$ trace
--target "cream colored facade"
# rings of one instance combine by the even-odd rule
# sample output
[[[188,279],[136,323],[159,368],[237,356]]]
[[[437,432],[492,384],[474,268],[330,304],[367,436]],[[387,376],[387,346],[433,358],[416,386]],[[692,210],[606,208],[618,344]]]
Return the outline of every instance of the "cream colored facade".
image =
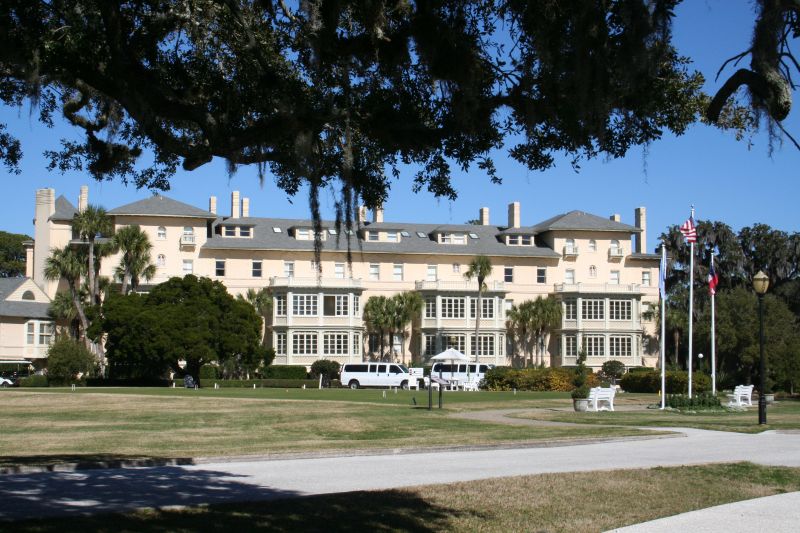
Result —
[[[588,364],[596,368],[611,357],[631,366],[656,364],[657,348],[649,341],[655,325],[643,321],[642,314],[648,303],[657,301],[658,256],[646,253],[645,208],[635,210],[635,226],[621,223],[618,214],[607,218],[574,211],[531,226],[521,226],[521,207],[517,201],[509,205],[508,218],[499,225],[491,225],[488,209],[480,209],[480,225],[440,225],[384,221],[383,210],[377,210],[369,222],[361,209],[359,228],[350,235],[352,262],[347,261],[345,229],[337,232],[333,223],[324,224],[320,277],[313,261],[313,229],[310,221],[250,217],[250,201],[234,192],[227,216],[217,213],[217,199],[211,196],[207,211],[159,196],[110,210],[117,228],[136,223],[147,233],[153,245],[151,256],[158,270],[150,285],[189,273],[222,281],[233,295],[268,286],[275,299],[272,319],[267,323],[277,355],[276,364],[310,364],[321,357],[347,362],[377,357],[377,339],[367,331],[361,315],[368,297],[418,290],[427,304],[403,338],[391,341],[392,359],[420,362],[452,345],[474,358],[475,303],[478,283],[463,278],[470,262],[478,253],[489,257],[494,269],[486,284],[478,347],[480,361],[501,365],[521,363],[519,352],[505,331],[506,311],[513,304],[553,294],[562,302],[564,317],[561,328],[550,336],[544,365],[575,365],[578,345],[588,348]],[[68,214],[79,210],[88,203],[88,190],[82,188],[77,209],[47,188],[36,192],[35,244],[29,248],[30,277],[52,298],[57,287],[43,279],[43,252],[73,240]],[[119,257],[104,259],[101,274],[111,277]]]
[[[47,355],[47,350],[53,339],[55,324],[47,315],[50,300],[40,287],[27,278],[0,278],[0,363],[43,360]]]

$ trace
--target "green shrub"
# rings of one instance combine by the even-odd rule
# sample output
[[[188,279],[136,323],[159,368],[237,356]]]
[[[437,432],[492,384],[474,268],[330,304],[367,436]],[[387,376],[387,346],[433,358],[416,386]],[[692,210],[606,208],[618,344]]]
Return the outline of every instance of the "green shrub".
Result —
[[[601,370],[603,378],[615,383],[625,374],[625,365],[623,362],[616,360],[610,360],[603,363]]]
[[[32,376],[21,378],[19,382],[19,387],[48,387],[49,385],[47,376],[41,375],[32,375]]]
[[[641,393],[656,393],[660,391],[661,385],[661,370],[651,369],[648,372],[640,371],[626,373],[619,382],[622,388],[625,392]],[[674,371],[668,370],[666,373],[666,388],[667,394],[683,394],[688,392],[688,373],[684,371]],[[693,375],[693,392],[702,393],[711,389],[710,377],[700,372],[695,372]]]
[[[572,399],[587,399],[589,395],[589,387],[585,386],[578,387],[572,390],[571,395]]]
[[[94,357],[82,343],[67,336],[61,335],[48,347],[47,368],[47,374],[50,382],[64,384],[69,384],[77,381],[79,374],[85,375],[91,372],[94,366]]]
[[[306,379],[308,376],[305,366],[295,365],[272,365],[265,368],[263,372],[263,377],[267,379]]]
[[[314,362],[311,367],[310,377],[313,379],[318,379],[322,375],[324,380],[329,381],[339,376],[340,368],[340,364],[336,361],[325,359],[321,359]]]
[[[219,369],[216,365],[206,364],[200,368],[199,375],[200,380],[209,379],[219,379]]]
[[[669,395],[666,400],[666,405],[671,408],[683,410],[692,410],[717,409],[721,408],[721,403],[719,397],[709,393],[700,393],[695,395],[691,399],[685,394],[681,394]]]
[[[150,378],[145,377],[141,378],[86,378],[86,386],[93,387],[169,387],[173,383],[168,379]]]
[[[300,379],[261,379],[249,380],[225,379],[223,380],[208,380],[203,382],[203,388],[213,388],[215,383],[221,388],[251,388],[255,385],[256,388],[302,388],[304,384],[308,388],[318,388],[318,380]],[[182,379],[174,381],[176,388],[182,388],[184,384]]]
[[[548,391],[554,391],[569,392],[575,388],[573,384],[574,371],[567,368],[560,367],[515,369],[508,367],[496,367],[487,372],[484,381],[484,387],[489,390]],[[596,377],[589,373],[586,377],[586,386],[596,386],[597,381]]]

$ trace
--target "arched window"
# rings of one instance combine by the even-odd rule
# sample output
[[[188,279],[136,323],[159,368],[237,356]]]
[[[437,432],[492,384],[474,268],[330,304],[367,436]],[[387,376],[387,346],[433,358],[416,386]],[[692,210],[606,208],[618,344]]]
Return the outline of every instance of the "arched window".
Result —
[[[164,254],[159,254],[157,257],[157,267],[161,268],[165,267],[166,259]]]
[[[591,265],[589,268],[589,277],[592,278],[596,278],[597,276],[597,269],[595,265]]]
[[[620,241],[618,240],[614,239],[610,241],[610,250],[614,253],[618,253],[620,250]]]
[[[184,227],[183,230],[183,234],[186,235],[193,235],[193,228],[191,227]]]
[[[157,232],[157,238],[160,240],[165,240],[166,238],[166,228],[163,226],[159,226]]]
[[[35,296],[33,292],[29,290],[26,290],[22,295],[22,299],[25,300],[35,300]]]
[[[589,251],[594,252],[596,251],[597,247],[596,240],[592,239],[590,240],[589,241]]]

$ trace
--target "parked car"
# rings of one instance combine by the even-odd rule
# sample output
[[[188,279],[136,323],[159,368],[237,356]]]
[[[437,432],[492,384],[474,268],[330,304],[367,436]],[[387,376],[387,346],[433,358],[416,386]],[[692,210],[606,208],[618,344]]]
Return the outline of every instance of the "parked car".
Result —
[[[477,368],[477,373],[475,363],[469,364],[469,374],[467,371],[467,363],[447,363],[435,362],[431,369],[431,374],[438,377],[441,373],[441,377],[448,380],[454,378],[463,383],[469,380],[474,381],[478,383],[484,379],[487,371],[495,367],[495,365],[489,364],[480,364]]]
[[[408,389],[410,383],[413,378],[410,374],[408,368],[401,364],[387,363],[345,363],[342,368],[340,378],[342,384],[352,389],[357,389],[363,387],[399,387],[403,389]]]
[[[0,387],[9,387],[16,386],[16,383],[12,378],[0,376]]]

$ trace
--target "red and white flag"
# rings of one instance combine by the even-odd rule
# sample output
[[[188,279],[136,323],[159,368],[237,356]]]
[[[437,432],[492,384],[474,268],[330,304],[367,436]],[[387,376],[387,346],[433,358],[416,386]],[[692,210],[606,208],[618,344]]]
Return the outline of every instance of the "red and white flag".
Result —
[[[689,217],[680,228],[680,231],[683,235],[687,243],[697,243],[697,233],[693,217]]]
[[[713,255],[711,261],[710,268],[708,276],[709,292],[712,297],[716,292],[716,288],[718,284],[719,280],[718,276],[715,270],[714,266]]]

